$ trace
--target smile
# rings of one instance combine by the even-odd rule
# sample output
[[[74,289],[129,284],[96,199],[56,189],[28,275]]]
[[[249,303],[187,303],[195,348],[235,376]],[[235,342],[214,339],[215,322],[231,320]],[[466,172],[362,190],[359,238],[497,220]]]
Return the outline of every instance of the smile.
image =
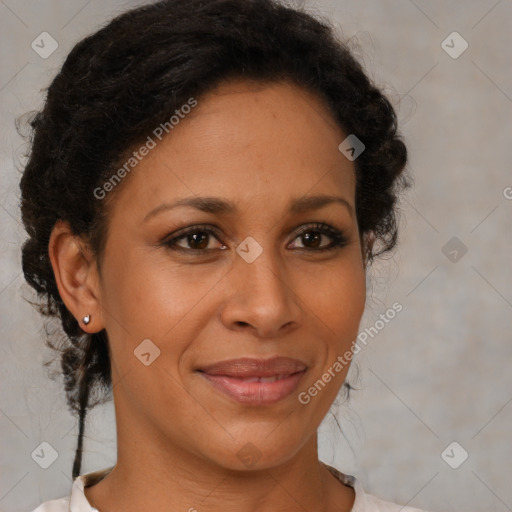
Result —
[[[278,402],[284,399],[294,392],[298,385],[306,370],[287,375],[278,375],[263,377],[252,377],[242,378],[223,375],[212,375],[202,372],[199,373],[211,384],[213,388],[219,391],[240,403],[255,405],[270,405]]]

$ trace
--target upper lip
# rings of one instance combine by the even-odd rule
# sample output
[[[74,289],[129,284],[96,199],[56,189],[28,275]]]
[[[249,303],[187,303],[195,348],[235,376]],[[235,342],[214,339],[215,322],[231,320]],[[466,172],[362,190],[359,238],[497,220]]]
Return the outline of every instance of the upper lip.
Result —
[[[265,377],[271,377],[275,375],[287,376],[307,369],[307,365],[303,362],[297,359],[286,357],[275,357],[270,359],[241,358],[228,360],[201,367],[199,370],[210,375],[220,375],[238,378]]]

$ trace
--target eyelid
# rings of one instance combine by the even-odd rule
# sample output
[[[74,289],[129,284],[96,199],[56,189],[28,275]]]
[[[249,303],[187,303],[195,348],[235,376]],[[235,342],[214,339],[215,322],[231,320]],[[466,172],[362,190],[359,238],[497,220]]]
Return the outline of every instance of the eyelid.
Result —
[[[300,227],[296,234],[296,236],[300,235],[307,231],[312,230],[324,231],[329,232],[333,234],[344,233],[340,231],[340,230],[322,222],[314,222],[312,223],[308,223]]]
[[[198,224],[196,225],[192,225],[178,230],[166,236],[164,240],[170,241],[174,239],[180,238],[191,233],[200,232],[214,233],[216,236],[220,236],[221,230],[215,226],[207,224]]]

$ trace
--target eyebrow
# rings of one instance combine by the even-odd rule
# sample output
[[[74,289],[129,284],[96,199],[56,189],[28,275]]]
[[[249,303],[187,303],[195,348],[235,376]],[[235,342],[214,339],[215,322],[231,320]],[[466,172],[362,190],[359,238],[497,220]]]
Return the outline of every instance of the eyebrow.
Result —
[[[238,213],[238,209],[234,203],[218,197],[187,197],[171,203],[165,202],[161,204],[147,213],[141,222],[146,222],[151,218],[164,211],[170,210],[182,206],[186,206],[194,208],[207,213],[218,214],[234,214]],[[298,198],[290,202],[289,207],[290,214],[298,214],[322,208],[331,204],[340,204],[345,206],[352,217],[353,215],[353,206],[343,197],[327,195],[318,195]]]

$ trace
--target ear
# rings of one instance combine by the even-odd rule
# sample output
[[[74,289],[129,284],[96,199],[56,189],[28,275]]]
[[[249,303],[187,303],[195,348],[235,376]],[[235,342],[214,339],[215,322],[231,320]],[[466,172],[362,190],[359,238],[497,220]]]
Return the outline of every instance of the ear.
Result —
[[[50,236],[48,250],[59,293],[67,308],[77,320],[81,328],[87,332],[98,332],[104,328],[104,323],[102,313],[99,278],[96,261],[88,245],[81,238],[74,235],[67,221],[59,220],[55,223]],[[90,323],[84,325],[83,317],[90,315]]]

